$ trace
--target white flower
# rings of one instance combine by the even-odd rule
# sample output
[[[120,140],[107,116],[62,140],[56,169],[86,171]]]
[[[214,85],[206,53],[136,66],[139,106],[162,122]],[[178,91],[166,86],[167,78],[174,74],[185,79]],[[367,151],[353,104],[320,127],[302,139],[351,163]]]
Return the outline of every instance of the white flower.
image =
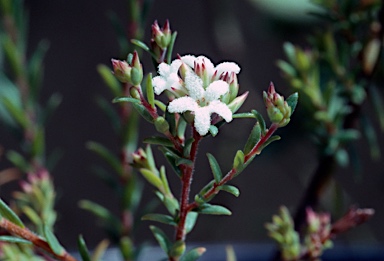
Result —
[[[154,77],[152,81],[154,88],[155,94],[160,95],[164,90],[168,90],[172,92],[183,89],[183,87],[180,83],[181,80],[178,75],[178,70],[182,63],[180,59],[176,59],[169,65],[165,63],[161,63],[158,67],[158,70],[159,76]]]
[[[197,57],[192,55],[186,55],[182,57],[181,58],[182,63],[183,62],[192,68],[196,69],[196,65],[200,65],[204,64],[205,69],[209,77],[212,78],[215,74],[215,79],[218,79],[224,73],[228,73],[229,75],[232,71],[236,74],[240,73],[240,68],[236,63],[232,62],[224,62],[219,64],[215,67],[209,58],[206,57],[201,55]]]
[[[232,119],[232,113],[226,104],[220,101],[220,97],[229,91],[229,85],[224,81],[220,80],[212,82],[205,90],[203,87],[203,81],[193,72],[188,72],[185,77],[185,86],[189,93],[189,96],[180,97],[170,102],[167,110],[172,113],[181,113],[189,111],[193,112],[195,116],[194,121],[194,126],[197,132],[202,136],[206,135],[208,133],[211,122],[211,114],[215,113],[222,117],[226,122],[230,122]]]

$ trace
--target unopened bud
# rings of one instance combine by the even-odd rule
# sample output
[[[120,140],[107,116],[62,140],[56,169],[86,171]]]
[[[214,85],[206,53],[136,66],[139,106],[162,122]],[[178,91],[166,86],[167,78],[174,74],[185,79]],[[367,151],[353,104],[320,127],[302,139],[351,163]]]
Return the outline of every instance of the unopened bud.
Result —
[[[133,166],[139,168],[144,168],[148,166],[147,156],[145,151],[141,148],[138,149],[138,150],[133,153],[132,152]]]
[[[168,20],[167,19],[163,28],[160,28],[157,21],[156,20],[152,26],[152,38],[155,43],[162,49],[166,49],[169,45],[171,41],[172,36],[171,34],[170,25]]]
[[[264,101],[267,111],[268,116],[271,122],[276,123],[281,127],[282,127],[288,124],[290,120],[291,112],[292,114],[292,109],[284,99],[284,97],[277,93],[275,90],[273,83],[271,82],[269,87],[268,92],[263,92],[263,97]]]
[[[245,93],[238,97],[237,97],[228,104],[228,108],[230,109],[232,113],[234,113],[242,106],[245,101],[247,97],[249,92],[245,92]]]
[[[130,82],[131,74],[131,68],[126,61],[118,61],[120,60],[111,59],[114,72],[114,74],[119,81],[123,83],[125,83]]]
[[[169,129],[169,124],[165,119],[165,118],[160,116],[159,118],[158,116],[154,122],[155,127],[158,132],[163,133],[167,132]]]

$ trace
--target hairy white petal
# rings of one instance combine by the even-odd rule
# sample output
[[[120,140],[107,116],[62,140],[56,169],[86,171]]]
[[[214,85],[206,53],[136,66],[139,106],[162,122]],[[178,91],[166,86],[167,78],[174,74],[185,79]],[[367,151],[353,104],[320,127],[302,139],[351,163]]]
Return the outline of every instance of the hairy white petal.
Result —
[[[201,78],[196,75],[195,73],[191,72],[190,72],[186,74],[185,81],[185,86],[189,93],[189,96],[196,100],[198,100],[204,97],[204,93],[205,91],[203,87],[203,83]]]
[[[224,72],[229,72],[227,73],[233,72],[237,74],[240,72],[240,68],[236,63],[232,62],[225,62],[221,63],[215,67],[216,71],[217,71],[218,75],[220,75]]]
[[[205,98],[207,102],[213,101],[219,99],[221,95],[222,95],[226,94],[229,90],[229,86],[227,82],[220,80],[212,82],[209,86],[208,86],[204,95]]]
[[[186,55],[181,57],[181,61],[189,66],[189,67],[194,68],[194,63],[196,59],[197,58],[193,55]]]
[[[152,83],[154,87],[154,92],[158,95],[160,95],[166,88],[166,82],[164,78],[160,76],[157,76],[152,79]]]
[[[194,111],[198,109],[199,108],[197,103],[193,98],[186,96],[175,99],[168,104],[168,111],[172,113],[182,113],[186,111]]]
[[[172,73],[177,72],[179,69],[182,63],[183,62],[179,59],[175,59],[170,65],[171,74]]]
[[[231,111],[226,104],[225,104],[220,101],[217,100],[213,101],[208,105],[210,113],[216,113],[222,117],[226,122],[228,122],[232,121],[232,113]]]
[[[206,135],[208,132],[209,128],[211,124],[210,113],[209,107],[202,107],[195,110],[194,126],[197,132],[202,136]]]

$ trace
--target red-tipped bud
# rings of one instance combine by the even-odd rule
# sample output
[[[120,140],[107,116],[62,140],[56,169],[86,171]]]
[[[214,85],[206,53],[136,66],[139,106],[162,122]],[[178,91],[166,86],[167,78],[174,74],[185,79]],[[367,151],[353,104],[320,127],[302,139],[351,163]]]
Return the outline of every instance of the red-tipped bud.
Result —
[[[163,28],[160,28],[160,27],[157,21],[154,22],[152,26],[152,39],[162,50],[166,49],[169,45],[171,41],[172,35],[170,28],[170,25],[168,20],[167,19]]]

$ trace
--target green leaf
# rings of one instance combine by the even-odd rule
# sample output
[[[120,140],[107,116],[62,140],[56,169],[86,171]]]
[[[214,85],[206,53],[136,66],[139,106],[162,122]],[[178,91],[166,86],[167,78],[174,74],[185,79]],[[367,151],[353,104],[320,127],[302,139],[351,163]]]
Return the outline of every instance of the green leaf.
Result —
[[[212,125],[210,125],[209,130],[209,131],[214,138],[218,133],[218,128],[216,126]]]
[[[187,139],[185,142],[183,149],[183,155],[185,158],[189,158],[190,156],[191,147],[194,141],[194,138],[190,137],[192,138]]]
[[[78,238],[78,242],[77,243],[79,252],[82,259],[82,261],[91,261],[91,258],[89,254],[89,251],[86,244],[84,239],[82,235],[81,234]]]
[[[24,112],[22,107],[17,106],[17,104],[13,103],[13,101],[6,97],[5,96],[2,100],[3,103],[5,107],[8,112],[19,125],[24,129],[26,129],[28,125],[28,120],[26,115]]]
[[[261,147],[259,150],[259,153],[266,147],[273,142],[281,139],[281,137],[277,135],[273,135],[275,136],[270,137]]]
[[[222,173],[219,165],[217,161],[213,155],[209,153],[207,153],[207,155],[209,162],[214,178],[217,184],[218,183],[221,181],[222,177]]]
[[[44,225],[43,229],[45,238],[50,247],[54,253],[60,256],[64,254],[65,252],[64,248],[61,246],[58,240],[51,230],[50,230],[48,226]]]
[[[166,171],[164,166],[161,166],[160,169],[160,177],[162,181],[164,192],[167,195],[172,195],[169,185],[166,174]]]
[[[177,174],[180,178],[182,174],[181,171],[176,163],[176,160],[179,158],[181,158],[172,152],[166,149],[166,147],[159,147],[160,150],[164,155],[170,165],[176,174]]]
[[[232,214],[231,211],[226,208],[222,206],[216,205],[212,205],[207,203],[203,203],[205,204],[200,205],[197,210],[194,210],[198,213],[202,214],[217,215],[230,215]]]
[[[5,105],[2,101],[5,99],[12,101],[12,103],[16,106],[20,108],[22,108],[21,97],[18,87],[11,81],[10,81],[6,75],[4,75],[0,70],[0,87],[1,85],[0,92],[0,118],[3,123],[7,125],[12,127],[16,127],[17,125],[16,119],[13,118],[10,114],[8,110]]]
[[[248,113],[237,113],[233,114],[233,116],[231,117],[236,118],[256,118],[254,114],[255,113],[251,113],[247,112]]]
[[[33,244],[29,241],[18,237],[10,236],[0,236],[0,242],[14,243],[17,244],[19,243],[24,244],[32,245]]]
[[[238,188],[234,186],[230,185],[222,185],[221,187],[220,185],[220,190],[226,191],[227,192],[237,197],[240,195],[240,192]]]
[[[138,112],[134,110],[130,110],[129,118],[125,120],[125,123],[123,127],[122,125],[122,131],[119,132],[122,133],[122,144],[127,152],[128,153],[132,153],[132,152],[137,150],[138,139],[139,131],[139,122],[140,118]],[[122,122],[118,119],[118,123]]]
[[[256,110],[252,110],[252,112],[259,123],[260,125],[261,134],[264,136],[266,132],[266,124],[264,119],[261,114],[257,111]]]
[[[173,32],[171,39],[171,41],[168,47],[167,56],[167,60],[169,64],[172,60],[172,54],[175,42],[177,36],[177,32],[175,32],[177,31]]]
[[[297,75],[296,70],[292,65],[287,62],[282,60],[278,60],[277,63],[277,65],[284,74],[290,78],[296,77]]]
[[[198,247],[191,250],[184,255],[180,258],[180,261],[195,261],[199,259],[206,251],[206,249],[202,247]]]
[[[382,131],[384,131],[384,100],[382,96],[378,90],[376,86],[373,85],[368,89],[370,93],[369,98],[372,99],[372,103],[378,118],[380,125]]]
[[[18,226],[23,228],[25,227],[21,220],[20,219],[14,211],[0,198],[0,216],[10,221]]]
[[[173,218],[174,217],[172,217],[168,215],[161,214],[149,213],[151,214],[147,214],[142,217],[141,220],[145,220],[154,221],[162,223],[173,226],[177,226],[177,224]]]
[[[99,155],[102,158],[120,175],[122,175],[123,170],[122,169],[122,165],[121,167],[120,161],[113,153],[109,151],[106,147],[99,143],[91,141],[87,143],[87,148],[92,151]]]
[[[296,50],[295,46],[291,43],[289,42],[285,42],[283,45],[284,52],[288,59],[291,64],[294,65],[296,64]]]
[[[164,204],[168,211],[171,215],[176,215],[177,211],[179,211],[180,207],[179,208],[179,203],[177,199],[170,195],[165,195],[162,200],[163,204]]]
[[[121,84],[117,79],[112,72],[111,68],[103,64],[99,64],[97,67],[97,70],[99,74],[103,80],[106,86],[107,85],[108,86],[113,95],[117,97],[122,95],[122,89]]]
[[[173,143],[167,138],[155,136],[153,136],[151,137],[146,138],[142,141],[145,143],[155,145],[159,145],[169,147],[173,147]]]
[[[122,97],[117,97],[112,100],[113,103],[117,103],[126,102],[134,104],[141,104],[141,101],[135,98],[129,97],[125,97],[126,96]]]
[[[169,252],[169,256],[172,257],[178,257],[182,255],[185,251],[186,247],[185,242],[183,240],[179,240],[172,244],[172,245]]]
[[[142,117],[149,122],[152,123],[154,122],[154,119],[153,118],[146,108],[142,105],[138,103],[133,103],[133,106]]]
[[[165,112],[165,118],[169,125],[169,131],[171,132],[172,136],[176,136],[177,134],[177,129],[176,124],[175,115],[174,113],[170,113],[167,109]]]
[[[155,226],[150,226],[150,228],[154,236],[158,242],[160,246],[163,250],[164,252],[168,254],[171,246],[171,242],[163,231],[159,228]]]
[[[148,182],[160,190],[163,188],[163,185],[162,181],[158,175],[152,171],[147,169],[141,168],[139,171]]]
[[[12,162],[12,164],[24,172],[28,172],[29,168],[29,164],[22,155],[17,152],[13,150],[11,150],[7,152],[6,156],[8,160]]]
[[[146,78],[146,88],[147,100],[148,102],[151,106],[153,108],[155,107],[154,100],[155,102],[154,93],[154,89],[152,83],[152,75],[150,72]]]
[[[261,135],[261,129],[259,121],[258,123],[257,121],[252,130],[244,147],[244,154],[246,155],[251,152],[251,151],[260,139]]]
[[[186,233],[187,233],[191,232],[195,225],[198,217],[198,213],[193,211],[192,211],[187,214],[187,216],[185,226]]]
[[[150,51],[150,48],[143,42],[139,40],[135,39],[131,39],[131,43],[139,47],[148,52]]]
[[[35,50],[33,54],[29,60],[28,67],[28,74],[29,82],[31,89],[31,95],[35,101],[37,101],[40,91],[41,81],[43,73],[43,59],[45,55],[45,54],[49,47],[49,45],[48,41],[44,40],[43,40],[39,42],[39,43],[36,50]]]
[[[61,95],[54,93],[56,94],[51,95],[48,100],[42,115],[42,125],[45,125],[48,121],[48,119],[52,116],[54,112],[58,107],[61,103],[62,99]]]
[[[112,222],[116,222],[117,225],[119,223],[119,219],[112,214],[109,210],[99,204],[93,202],[88,200],[81,200],[79,203],[80,208],[87,210],[92,213],[99,218],[105,222],[111,221]]]
[[[180,157],[178,158],[177,158],[175,162],[176,166],[183,165],[193,166],[194,163],[191,160]]]
[[[298,93],[296,92],[294,93],[287,98],[286,101],[289,107],[290,106],[291,108],[291,115],[292,115],[297,105],[298,101]]]
[[[244,153],[240,150],[238,150],[234,158],[233,167],[236,171],[240,171],[243,169],[244,161],[244,157],[245,159]]]

